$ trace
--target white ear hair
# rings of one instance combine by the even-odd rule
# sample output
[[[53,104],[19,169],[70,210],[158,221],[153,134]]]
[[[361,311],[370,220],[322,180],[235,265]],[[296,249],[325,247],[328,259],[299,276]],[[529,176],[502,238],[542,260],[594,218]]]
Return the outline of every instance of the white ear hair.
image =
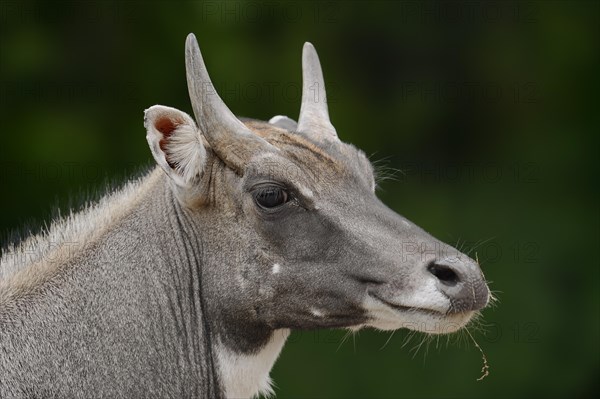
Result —
[[[290,118],[286,116],[280,115],[278,115],[273,117],[268,121],[269,123],[287,130],[292,131],[296,131],[297,129],[297,122]]]
[[[157,163],[178,186],[188,187],[192,184],[201,176],[206,159],[206,150],[203,145],[200,133],[194,121],[188,114],[173,108],[159,105],[155,105],[144,111],[144,125],[147,131],[146,137],[153,156]]]

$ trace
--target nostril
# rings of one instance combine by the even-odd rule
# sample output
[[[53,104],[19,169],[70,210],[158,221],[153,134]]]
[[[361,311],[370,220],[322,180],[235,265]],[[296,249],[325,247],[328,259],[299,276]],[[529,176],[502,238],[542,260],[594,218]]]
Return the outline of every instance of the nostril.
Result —
[[[442,283],[449,286],[455,286],[460,280],[458,275],[450,266],[435,263],[431,263],[428,267],[428,271],[434,275]]]

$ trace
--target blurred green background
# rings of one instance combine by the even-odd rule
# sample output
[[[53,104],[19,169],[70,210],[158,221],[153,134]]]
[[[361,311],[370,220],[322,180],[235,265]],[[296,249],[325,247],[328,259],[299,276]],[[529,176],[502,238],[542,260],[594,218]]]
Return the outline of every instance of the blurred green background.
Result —
[[[395,181],[383,181],[380,196],[388,205],[443,240],[461,246],[478,258],[500,301],[498,307],[485,310],[481,330],[471,330],[490,361],[490,377],[477,383],[482,362],[479,352],[465,337],[435,340],[416,351],[420,339],[402,331],[393,334],[365,330],[343,342],[344,331],[294,332],[273,371],[278,398],[585,397],[599,389],[599,219],[598,200],[599,55],[600,9],[597,2],[540,1],[522,2],[392,2],[384,1],[328,2],[147,2],[74,1],[60,2],[0,1],[0,231],[5,233],[27,223],[48,221],[55,204],[65,209],[79,193],[101,188],[106,178],[121,179],[152,160],[144,138],[142,111],[153,104],[167,104],[191,113],[185,81],[183,41],[190,31],[197,36],[214,83],[229,106],[238,115],[266,119],[278,113],[297,118],[300,100],[300,58],[303,41],[311,41],[319,51],[328,88],[331,118],[342,139],[355,144],[388,167],[400,169]]]

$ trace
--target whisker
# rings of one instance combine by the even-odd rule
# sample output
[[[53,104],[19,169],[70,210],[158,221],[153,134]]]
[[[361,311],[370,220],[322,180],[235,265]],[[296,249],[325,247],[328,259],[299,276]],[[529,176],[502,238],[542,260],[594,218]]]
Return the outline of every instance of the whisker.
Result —
[[[416,346],[411,349],[412,352],[414,349],[413,359],[414,359],[423,345],[426,341],[427,337],[428,336],[424,335],[421,340],[419,344],[415,345]]]
[[[387,346],[394,334],[397,330],[393,330],[390,335],[386,342],[384,344],[379,350],[382,350]]]
[[[497,238],[496,236],[493,236],[487,239],[481,240],[479,240],[467,253],[467,255],[469,255],[478,248],[482,245],[483,245]]]
[[[403,348],[407,345],[409,344],[412,339],[416,334],[416,331],[409,331],[409,332],[405,338],[401,346],[401,348]]]
[[[398,174],[406,175],[406,173],[400,169],[389,166],[387,163],[391,157],[391,156],[376,160],[371,160],[371,157],[376,154],[372,154],[369,158],[373,167],[373,170],[375,178],[376,186],[380,189],[380,183],[390,180],[393,181],[398,181]]]
[[[461,238],[460,236],[457,240],[456,247],[459,252],[463,252],[464,246],[466,245],[466,241],[463,241],[461,245]]]
[[[339,351],[342,346],[346,341],[348,338],[353,332],[352,330],[348,330],[344,335],[341,340],[336,350],[336,352]]]

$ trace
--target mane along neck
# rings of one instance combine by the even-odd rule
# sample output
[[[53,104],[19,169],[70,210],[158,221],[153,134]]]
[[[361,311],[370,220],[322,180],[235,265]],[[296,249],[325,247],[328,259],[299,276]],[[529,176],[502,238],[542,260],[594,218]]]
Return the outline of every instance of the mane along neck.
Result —
[[[156,167],[154,170],[137,179],[130,181],[123,186],[105,195],[95,203],[89,203],[80,211],[54,221],[49,227],[40,233],[29,237],[18,244],[8,248],[2,255],[0,259],[0,307],[11,299],[18,297],[30,291],[59,274],[70,261],[88,246],[110,231],[111,226],[129,214],[147,195],[150,190],[162,180],[163,172]]]

